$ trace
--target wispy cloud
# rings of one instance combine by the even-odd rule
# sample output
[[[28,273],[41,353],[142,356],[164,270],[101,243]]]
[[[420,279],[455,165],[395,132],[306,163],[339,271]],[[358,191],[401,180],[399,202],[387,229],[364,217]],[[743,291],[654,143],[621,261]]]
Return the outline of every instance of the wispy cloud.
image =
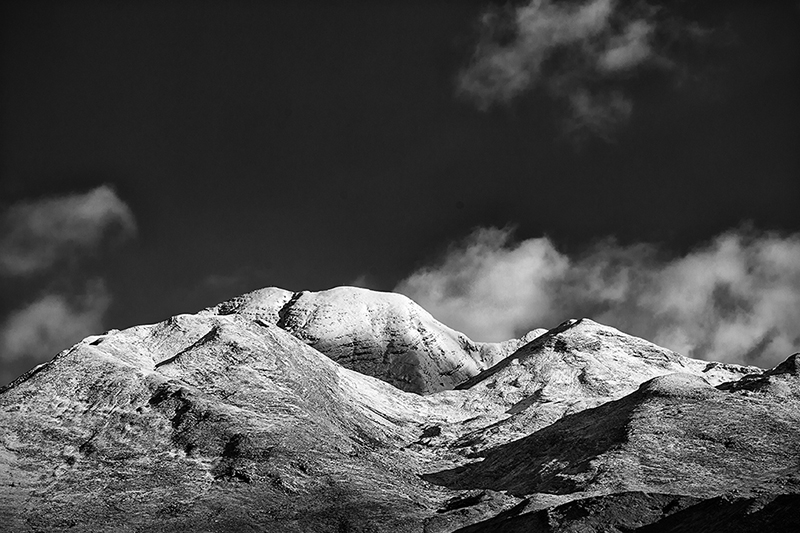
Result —
[[[442,321],[480,340],[500,340],[518,335],[536,326],[551,327],[569,317],[587,316],[688,355],[699,358],[771,366],[800,348],[800,234],[786,235],[743,229],[727,232],[682,256],[670,257],[658,247],[647,243],[623,246],[612,240],[603,241],[579,256],[562,254],[547,237],[514,242],[510,229],[480,229],[452,248],[439,264],[416,271],[394,289],[411,297]]]
[[[578,3],[546,0],[531,0],[526,4],[515,7],[495,8],[485,13],[481,20],[481,35],[469,66],[460,73],[458,81],[459,92],[484,110],[496,104],[507,104],[524,92],[542,86],[549,96],[564,104],[569,116],[565,123],[567,130],[574,133],[589,132],[607,137],[611,130],[630,116],[633,106],[632,98],[624,91],[624,82],[641,69],[648,68],[665,72],[675,70],[676,60],[668,52],[669,45],[678,40],[690,40],[702,34],[698,25],[669,14],[664,7],[656,7],[643,1],[625,3],[615,0],[590,0]]]
[[[0,223],[0,273],[9,276],[27,276],[45,271],[60,260],[78,254],[94,251],[110,234],[124,239],[136,234],[136,223],[130,208],[117,196],[113,189],[104,185],[85,193],[64,196],[14,204],[3,214]]]
[[[650,43],[650,39],[653,32],[653,27],[649,22],[640,19],[630,22],[619,35],[612,36],[608,40],[607,46],[600,53],[597,59],[597,65],[600,70],[608,72],[619,72],[634,68],[649,60],[655,55]]]
[[[372,289],[376,286],[372,281],[370,275],[363,273],[352,280],[345,285],[362,288]]]
[[[61,268],[64,264],[84,266],[83,259],[102,250],[109,240],[123,240],[136,235],[136,221],[130,209],[109,186],[101,186],[87,192],[13,204],[0,217],[0,276],[39,286],[39,294],[0,320],[0,385],[15,378],[22,371],[48,359],[87,335],[104,330],[103,320],[113,298],[100,277],[86,283],[80,268]]]
[[[111,297],[102,280],[97,279],[87,284],[82,293],[74,296],[63,294],[46,294],[11,313],[0,326],[0,366],[4,368],[22,359],[29,361],[31,366],[50,358],[60,351],[70,346],[88,334],[102,332],[103,318],[111,302]],[[3,370],[0,374],[0,384],[10,380],[17,376],[7,375]]]
[[[569,134],[575,133],[579,134],[583,131],[590,131],[594,134],[606,139],[610,139],[610,134],[618,125],[627,121],[631,114],[633,105],[631,100],[618,91],[604,92],[597,94],[593,94],[587,90],[578,87],[569,96],[569,103],[571,114],[563,122],[565,132]]]

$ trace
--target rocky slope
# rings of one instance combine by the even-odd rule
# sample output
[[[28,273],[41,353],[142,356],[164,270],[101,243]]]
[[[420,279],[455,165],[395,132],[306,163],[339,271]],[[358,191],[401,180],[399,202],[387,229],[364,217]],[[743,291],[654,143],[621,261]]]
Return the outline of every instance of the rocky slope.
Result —
[[[321,532],[584,531],[747,531],[746,527],[792,532],[798,525],[793,509],[800,493],[800,383],[797,354],[770,371],[693,360],[586,319],[569,321],[541,335],[498,345],[479,344],[444,326],[405,297],[350,288],[299,294],[273,288],[247,294],[199,313],[88,338],[0,390],[0,523],[9,531],[317,531]]]

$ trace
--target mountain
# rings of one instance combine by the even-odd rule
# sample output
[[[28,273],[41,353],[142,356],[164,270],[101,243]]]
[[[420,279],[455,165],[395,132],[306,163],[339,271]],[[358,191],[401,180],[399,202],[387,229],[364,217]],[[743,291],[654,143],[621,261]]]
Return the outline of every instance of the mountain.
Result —
[[[354,514],[391,525],[385,514],[400,520],[413,513],[419,501],[436,500],[436,489],[421,490],[410,456],[402,456],[404,444],[416,438],[424,425],[458,420],[464,415],[439,400],[402,392],[378,380],[349,371],[272,324],[237,316],[179,316],[162,323],[88,338],[6,388],[0,395],[0,425],[2,432],[0,517],[18,531],[79,526],[89,531],[118,531],[118,523],[153,531],[198,530],[220,521],[229,529],[246,523],[280,524],[284,531],[332,531]]]
[[[532,435],[492,449],[482,461],[429,477],[435,482],[459,489],[488,488],[519,494],[629,491],[664,492],[664,486],[681,494],[711,497],[734,487],[749,494],[751,489],[788,483],[797,472],[800,450],[800,417],[795,398],[778,400],[770,393],[760,397],[716,388],[697,375],[675,373],[648,380],[633,393],[591,409],[568,415]]]
[[[489,425],[483,425],[460,439],[456,444],[465,447],[474,455],[487,447],[499,445],[547,426],[565,416],[618,399],[632,392],[649,379],[674,373],[691,374],[712,385],[735,380],[747,375],[757,376],[763,371],[759,368],[695,360],[585,318],[568,320],[525,345],[496,365],[460,384],[455,388],[470,391],[474,402],[481,404],[498,404],[509,417]]]
[[[0,521],[8,531],[286,531],[290,532],[641,531],[797,530],[796,506],[800,492],[800,381],[796,354],[770,371],[691,359],[588,319],[570,320],[546,332],[535,331],[522,339],[496,344],[477,343],[442,324],[404,296],[344,287],[315,293],[268,288],[238,297],[196,314],[178,315],[160,323],[90,336],[0,390]]]
[[[408,298],[400,294],[384,293],[352,287],[340,287],[320,292],[291,292],[276,288],[262,289],[219,304],[205,312],[220,315],[236,314],[259,319],[278,326],[345,367],[383,380],[403,390],[425,394],[449,389],[495,364],[524,344],[547,330],[535,330],[518,340],[514,339],[503,343],[478,343],[437,321],[427,312]]]

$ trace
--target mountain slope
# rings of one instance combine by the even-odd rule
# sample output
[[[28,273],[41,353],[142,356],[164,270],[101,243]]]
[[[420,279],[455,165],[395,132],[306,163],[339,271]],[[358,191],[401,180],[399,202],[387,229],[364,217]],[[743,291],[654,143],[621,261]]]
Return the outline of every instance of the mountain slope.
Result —
[[[88,338],[0,393],[0,483],[0,517],[19,530],[80,525],[90,531],[119,531],[115,524],[124,523],[151,531],[210,530],[200,526],[217,521],[229,529],[240,524],[268,524],[286,531],[330,531],[349,521],[382,521],[397,530],[437,500],[436,489],[425,491],[415,473],[416,458],[402,446],[420,435],[425,425],[463,416],[443,402],[403,392],[377,380],[346,370],[275,326],[237,316],[180,316],[164,323]]]
[[[755,490],[775,490],[790,484],[796,491],[800,486],[794,478],[800,464],[800,398],[778,397],[770,393],[728,392],[713,387],[700,377],[688,374],[670,374],[647,381],[635,392],[620,399],[568,416],[522,439],[491,449],[484,460],[457,469],[428,476],[428,480],[458,489],[490,488],[521,495],[543,492],[559,494],[622,491],[668,492],[707,497],[734,490],[749,495]]]
[[[584,318],[565,322],[533,340],[496,365],[457,386],[458,390],[469,390],[473,403],[484,405],[495,404],[502,408],[506,416],[464,435],[457,443],[467,454],[482,454],[484,450],[527,435],[554,422],[562,417],[620,398],[634,391],[644,382],[652,378],[678,372],[695,375],[712,384],[736,380],[746,375],[758,375],[763,371],[759,368],[702,361],[688,358],[644,340]]]

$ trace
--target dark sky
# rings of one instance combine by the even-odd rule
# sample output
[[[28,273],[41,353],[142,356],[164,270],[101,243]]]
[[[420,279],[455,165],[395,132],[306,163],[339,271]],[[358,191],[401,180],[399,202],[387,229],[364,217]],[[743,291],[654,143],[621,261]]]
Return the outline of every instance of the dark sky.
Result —
[[[457,79],[477,48],[478,22],[488,2],[432,1],[421,2],[10,2],[2,8],[0,207],[87,191],[107,183],[135,215],[137,236],[57,268],[72,270],[0,280],[0,320],[49,291],[82,292],[81,279],[102,278],[112,299],[103,326],[121,328],[196,310],[248,290],[273,285],[293,290],[319,290],[360,280],[375,289],[388,290],[476,227],[515,225],[518,239],[547,235],[564,251],[576,250],[611,235],[623,243],[656,242],[678,254],[746,221],[764,230],[800,231],[800,10],[796,2],[672,2],[681,16],[715,31],[702,45],[678,47],[679,75],[650,72],[624,79],[622,87],[634,106],[628,119],[608,135],[572,135],[563,131],[563,104],[540,85],[483,112],[457,91]]]

